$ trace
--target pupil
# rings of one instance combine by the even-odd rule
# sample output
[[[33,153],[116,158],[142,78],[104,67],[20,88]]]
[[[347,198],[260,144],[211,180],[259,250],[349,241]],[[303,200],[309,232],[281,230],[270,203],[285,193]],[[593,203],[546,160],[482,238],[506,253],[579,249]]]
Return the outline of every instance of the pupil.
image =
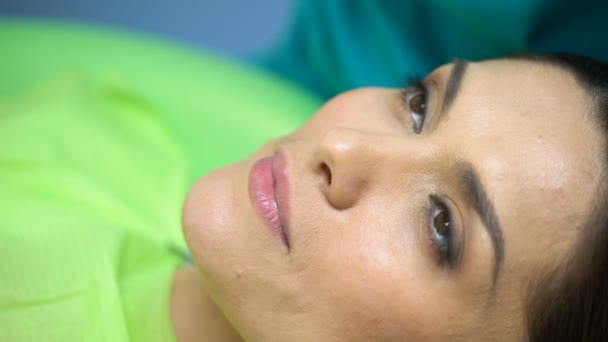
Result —
[[[445,211],[441,211],[438,215],[435,216],[434,221],[434,226],[437,232],[442,235],[447,235],[448,233],[448,227],[449,223],[446,219],[446,213]]]
[[[420,94],[417,95],[413,97],[411,102],[412,108],[415,112],[420,113],[425,110],[424,109],[425,105],[424,105],[422,97],[424,97]]]

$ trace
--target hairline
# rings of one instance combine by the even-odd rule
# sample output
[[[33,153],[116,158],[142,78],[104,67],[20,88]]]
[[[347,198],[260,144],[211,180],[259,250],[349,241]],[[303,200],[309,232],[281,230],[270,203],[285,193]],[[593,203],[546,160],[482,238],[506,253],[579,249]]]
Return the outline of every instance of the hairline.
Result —
[[[608,204],[608,125],[606,118],[608,114],[608,99],[601,96],[601,91],[588,74],[567,62],[559,55],[548,55],[529,53],[524,53],[498,58],[506,60],[517,60],[535,62],[557,68],[570,74],[581,88],[588,100],[588,104],[585,109],[585,116],[591,119],[589,121],[601,139],[599,153],[600,168],[599,180],[591,197],[585,220],[576,229],[580,232],[563,257],[561,262],[552,262],[547,270],[530,279],[527,303],[523,304],[528,308],[524,320],[534,319],[536,324],[539,318],[534,316],[546,312],[542,308],[534,307],[547,300],[560,295],[565,291],[575,291],[591,275],[584,273],[577,272],[582,266],[586,270],[593,267],[590,260],[597,251],[598,246],[593,246],[597,241],[608,220],[608,214],[605,209]],[[528,322],[527,326],[532,329]]]

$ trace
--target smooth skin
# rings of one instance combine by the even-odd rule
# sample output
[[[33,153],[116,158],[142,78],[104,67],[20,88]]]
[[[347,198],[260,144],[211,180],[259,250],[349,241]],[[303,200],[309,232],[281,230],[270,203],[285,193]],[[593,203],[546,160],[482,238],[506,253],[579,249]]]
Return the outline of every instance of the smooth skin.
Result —
[[[250,158],[207,175],[193,186],[183,209],[183,229],[197,267],[179,270],[174,281],[172,310],[175,332],[179,340],[314,341],[480,341],[525,339],[525,309],[527,289],[535,276],[562,263],[576,240],[589,212],[601,175],[602,135],[590,113],[591,100],[570,73],[553,66],[528,61],[494,60],[458,66],[465,69],[454,95],[454,63],[442,66],[427,77],[426,116],[418,132],[420,101],[415,88],[405,93],[394,89],[366,88],[347,92],[329,101],[307,124],[293,134],[267,144]],[[256,160],[279,152],[286,154],[289,185],[289,250],[271,233],[251,202],[248,190],[248,173]],[[488,228],[488,210],[476,210],[475,199],[462,176],[465,168],[473,169],[493,212],[494,224],[499,226],[503,249],[501,257],[495,232]],[[448,222],[455,252],[450,260],[443,254]],[[454,96],[450,104],[445,104],[446,89]]]

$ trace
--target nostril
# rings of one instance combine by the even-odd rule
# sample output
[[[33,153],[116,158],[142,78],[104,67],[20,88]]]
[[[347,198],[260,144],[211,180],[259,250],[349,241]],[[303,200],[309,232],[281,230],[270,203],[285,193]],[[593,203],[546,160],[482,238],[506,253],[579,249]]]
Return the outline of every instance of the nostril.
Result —
[[[325,179],[326,184],[329,186],[331,185],[332,179],[332,175],[331,170],[327,164],[326,163],[322,163],[321,165],[321,169]]]

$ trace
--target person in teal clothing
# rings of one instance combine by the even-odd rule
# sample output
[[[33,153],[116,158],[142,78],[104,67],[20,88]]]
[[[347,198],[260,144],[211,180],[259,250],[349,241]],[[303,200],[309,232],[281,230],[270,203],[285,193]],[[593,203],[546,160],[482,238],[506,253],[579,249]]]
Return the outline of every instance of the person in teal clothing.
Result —
[[[6,340],[277,341],[598,340],[606,334],[606,187],[605,166],[607,65],[574,55],[521,55],[511,58],[473,62],[422,49],[413,70],[420,74],[435,69],[426,78],[412,78],[402,89],[366,88],[346,92],[321,106],[316,97],[286,82],[212,58],[136,38],[78,27],[8,23],[0,29],[0,39],[7,50],[0,71],[0,197],[3,243],[0,253],[0,331]],[[389,39],[373,43],[374,37],[393,37],[379,24],[385,19],[363,2],[352,2],[371,17],[378,32],[357,55],[327,43],[302,63],[298,78],[327,97],[354,86],[395,82],[401,63],[397,53],[372,63],[376,45],[396,49]],[[457,2],[435,2],[416,6],[414,13],[459,13]],[[309,2],[320,13],[351,15],[336,3]],[[314,34],[313,48],[328,35]],[[354,31],[373,34],[362,26]],[[314,62],[325,55],[326,63]]]
[[[520,51],[548,52],[563,51],[580,54],[601,60],[608,60],[608,46],[604,43],[607,32],[605,21],[608,16],[608,3],[600,0],[504,0],[490,1],[468,0],[457,1],[451,0],[407,1],[395,0],[338,0],[334,1],[305,0],[296,2],[297,10],[292,27],[274,49],[259,58],[260,64],[307,87],[326,99],[349,89],[364,86],[402,86],[405,78],[411,75],[423,75],[456,57],[478,60],[493,58]]]

